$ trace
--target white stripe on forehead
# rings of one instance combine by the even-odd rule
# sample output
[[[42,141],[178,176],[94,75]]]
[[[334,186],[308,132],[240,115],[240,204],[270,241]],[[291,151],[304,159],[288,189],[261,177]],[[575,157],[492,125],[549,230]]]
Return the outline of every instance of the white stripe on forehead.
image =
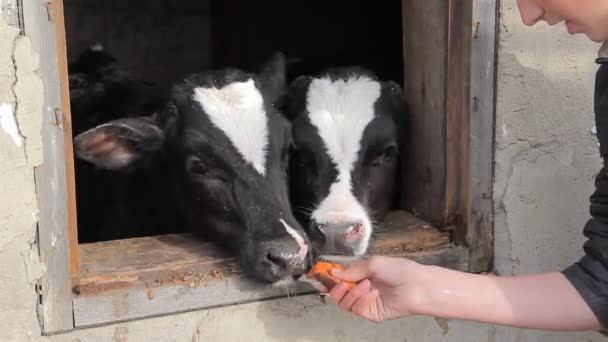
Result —
[[[268,138],[267,117],[265,112],[262,94],[256,87],[253,79],[243,82],[234,82],[220,89],[213,87],[209,88],[199,87],[194,89],[194,99],[200,104],[212,123],[218,128],[223,131],[246,162],[250,163],[260,174],[265,175],[265,169]]]
[[[357,158],[363,133],[366,127],[374,119],[374,105],[380,94],[380,83],[364,76],[354,76],[345,80],[332,81],[330,78],[314,79],[310,84],[307,97],[307,110],[312,124],[317,127],[320,136],[332,161],[337,165],[340,173],[349,172]]]
[[[329,156],[337,166],[338,175],[336,181],[330,187],[328,196],[323,199],[311,216],[316,222],[323,223],[356,222],[365,226],[365,235],[358,246],[353,252],[355,256],[364,254],[368,246],[371,233],[371,222],[365,208],[361,205],[352,192],[351,171],[356,161],[364,131],[367,126],[374,118],[374,105],[380,94],[380,83],[364,76],[354,77],[344,80],[332,81],[327,78],[314,80],[310,83],[307,99],[308,114],[312,124],[316,126]]]

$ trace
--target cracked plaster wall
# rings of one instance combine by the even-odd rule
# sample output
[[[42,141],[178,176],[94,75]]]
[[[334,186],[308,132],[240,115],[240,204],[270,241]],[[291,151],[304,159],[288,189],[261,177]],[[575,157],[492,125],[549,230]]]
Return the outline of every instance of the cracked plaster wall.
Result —
[[[41,337],[36,312],[36,296],[33,283],[45,270],[39,262],[34,238],[37,213],[33,169],[42,162],[40,130],[42,114],[42,83],[36,74],[38,58],[26,37],[19,36],[16,17],[5,9],[15,2],[0,0],[3,11],[0,21],[0,113],[4,121],[14,123],[22,145],[15,144],[15,136],[0,126],[0,283],[0,341],[239,341],[465,341],[469,342],[520,341],[601,341],[597,334],[566,334],[546,333],[451,321],[443,328],[430,318],[412,318],[379,325],[365,322],[340,312],[330,304],[324,306],[314,297],[302,297],[180,314],[76,331],[50,337]],[[592,134],[591,96],[596,48],[581,38],[568,38],[561,28],[525,28],[520,22],[514,0],[507,0],[501,6],[501,18],[498,77],[496,179],[496,270],[505,274],[562,268],[581,255],[581,227],[587,217],[587,199],[592,189],[592,178],[599,165],[596,142]],[[557,46],[560,52],[553,54],[546,53]]]
[[[496,127],[496,161],[494,194],[495,202],[496,268],[499,273],[506,274],[561,269],[576,261],[582,254],[582,227],[588,218],[589,198],[593,190],[593,179],[600,166],[600,161],[593,120],[593,90],[596,67],[594,61],[599,47],[581,36],[572,37],[567,35],[563,27],[550,28],[543,24],[536,28],[523,27],[514,1],[507,1],[503,6],[500,30]]]

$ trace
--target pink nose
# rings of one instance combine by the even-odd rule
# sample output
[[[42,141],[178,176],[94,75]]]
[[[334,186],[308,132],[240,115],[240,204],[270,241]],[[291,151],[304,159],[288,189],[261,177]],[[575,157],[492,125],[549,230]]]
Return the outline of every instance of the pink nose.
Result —
[[[324,224],[315,223],[315,226],[322,232],[325,237],[325,243],[323,249],[323,253],[329,255],[355,255],[364,239],[365,235],[369,233],[366,226],[363,221],[353,220],[354,221],[323,223]]]
[[[362,239],[364,235],[364,227],[363,223],[358,222],[360,223],[352,223],[351,226],[346,229],[345,233],[345,237],[347,241],[357,241]]]

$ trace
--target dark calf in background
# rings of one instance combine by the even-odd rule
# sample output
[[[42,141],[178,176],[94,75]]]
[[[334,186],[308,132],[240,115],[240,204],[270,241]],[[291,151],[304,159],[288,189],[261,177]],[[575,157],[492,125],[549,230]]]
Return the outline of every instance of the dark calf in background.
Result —
[[[300,222],[306,226],[313,244],[326,259],[342,259],[361,256],[368,250],[375,220],[380,220],[392,206],[397,179],[399,150],[401,144],[400,135],[407,116],[407,106],[401,87],[395,82],[381,82],[373,73],[361,68],[335,68],[314,77],[302,76],[293,81],[284,102],[285,112],[292,121],[294,146],[290,163],[290,188],[292,205]]]
[[[157,154],[132,165],[137,167],[125,168],[117,172],[102,168],[77,158],[75,164],[78,228],[79,242],[91,242],[179,232],[183,230],[183,225],[180,220],[173,202],[169,201],[171,190],[167,182],[163,181],[168,177],[163,155]],[[159,86],[133,75],[99,44],[95,43],[83,52],[78,59],[69,65],[70,92],[73,132],[75,136],[111,120],[152,114],[163,108],[168,99],[168,92]]]
[[[289,201],[287,182],[288,154],[291,132],[289,123],[275,107],[285,88],[285,62],[282,54],[277,54],[256,74],[230,68],[191,75],[174,87],[167,105],[156,115],[114,120],[78,135],[75,140],[75,150],[78,156],[103,168],[113,170],[136,169],[156,158],[161,159],[169,173],[157,182],[170,184],[174,192],[169,199],[175,202],[188,229],[209,238],[230,249],[237,255],[242,266],[251,276],[266,282],[275,282],[298,277],[308,269],[314,258],[304,231],[293,215]]]

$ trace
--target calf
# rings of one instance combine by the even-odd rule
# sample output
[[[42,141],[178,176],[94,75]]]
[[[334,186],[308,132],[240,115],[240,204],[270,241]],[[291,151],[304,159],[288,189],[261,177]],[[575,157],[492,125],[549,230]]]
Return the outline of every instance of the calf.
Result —
[[[277,54],[256,74],[230,68],[191,75],[173,88],[168,104],[158,115],[114,120],[83,133],[75,139],[75,150],[78,156],[105,169],[118,170],[135,167],[155,156],[162,155],[169,170],[168,178],[158,179],[158,183],[169,183],[173,189],[172,199],[178,207],[187,227],[233,250],[247,273],[262,281],[271,282],[300,277],[310,266],[313,260],[307,237],[292,213],[287,188],[288,151],[291,131],[289,123],[274,106],[285,88],[285,64],[283,55]]]
[[[293,81],[284,102],[285,111],[292,121],[292,127],[294,146],[290,160],[290,188],[292,205],[298,218],[308,229],[308,234],[315,248],[320,250],[324,259],[346,259],[363,255],[368,249],[375,219],[381,218],[390,208],[393,201],[396,173],[398,169],[399,131],[402,121],[407,114],[405,98],[399,85],[393,82],[381,82],[370,71],[360,68],[334,68],[315,77],[302,76]]]
[[[163,108],[167,101],[169,95],[167,89],[133,74],[123,66],[99,43],[94,43],[82,52],[79,56],[68,68],[70,75],[70,97],[73,115],[73,128],[74,134],[78,134],[85,130],[113,119],[136,116],[157,111]]]
[[[116,172],[97,167],[81,159],[75,159],[76,196],[77,202],[78,233],[80,242],[91,242],[179,232],[183,229],[173,203],[167,200],[172,189],[166,184],[157,180],[167,178],[167,171],[161,155],[149,159],[145,165]],[[74,136],[114,119],[132,117],[160,110],[168,99],[168,94],[160,87],[137,77],[127,70],[100,44],[96,43],[87,48],[69,67],[71,112],[72,112],[72,130]]]

